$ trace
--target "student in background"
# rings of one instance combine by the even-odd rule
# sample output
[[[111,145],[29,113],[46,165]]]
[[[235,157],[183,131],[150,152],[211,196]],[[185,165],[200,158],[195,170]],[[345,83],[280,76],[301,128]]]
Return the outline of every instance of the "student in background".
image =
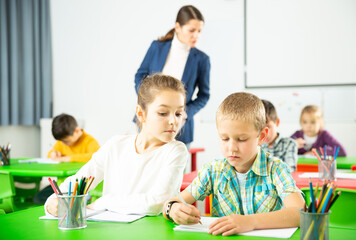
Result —
[[[53,119],[52,124],[52,131],[53,137],[57,140],[52,150],[48,153],[48,157],[55,161],[66,162],[88,162],[91,158],[93,153],[95,153],[100,147],[99,143],[90,135],[85,132],[84,130],[79,128],[77,122],[73,116],[66,114],[60,114]]]
[[[299,227],[300,215],[298,210],[304,206],[304,201],[300,191],[296,186],[287,164],[265,152],[259,147],[266,139],[268,132],[266,125],[265,111],[261,100],[249,93],[234,93],[227,97],[218,108],[216,115],[216,121],[221,151],[224,158],[207,163],[200,171],[189,187],[180,193],[185,202],[191,204],[197,200],[202,200],[211,193],[213,197],[212,206],[212,216],[221,217],[210,226],[209,233],[215,235],[221,234],[225,236],[257,229]],[[193,224],[198,222],[200,218],[200,212],[195,206],[182,204],[178,198],[172,198],[165,203],[163,210],[164,215],[169,219],[179,224]]]
[[[340,148],[338,156],[346,156],[346,152],[342,145],[327,131],[323,127],[324,124],[322,110],[318,106],[312,105],[308,105],[302,109],[300,119],[300,123],[303,130],[296,131],[291,137],[297,141],[298,145],[298,155],[314,155],[311,150],[314,148],[319,149],[321,146],[324,150],[324,146],[327,146],[327,155],[334,155],[334,147],[338,147]]]
[[[64,113],[55,117],[52,122],[52,133],[53,137],[57,140],[55,144],[48,154],[48,158],[50,158],[55,161],[64,162],[88,162],[92,156],[100,147],[99,143],[92,136],[88,134],[82,129],[79,128],[77,122],[73,116]],[[40,191],[34,196],[34,203],[44,204],[46,200],[50,195],[54,193],[52,187],[49,185]]]
[[[210,95],[209,91],[210,73],[210,59],[205,53],[197,49],[195,46],[200,36],[204,23],[204,17],[198,9],[190,5],[182,7],[178,12],[174,28],[169,31],[166,35],[153,42],[147,52],[135,76],[135,90],[138,92],[141,82],[145,77],[158,72],[175,77],[183,82],[187,96],[185,124],[181,132],[176,138],[185,143],[189,149],[189,144],[193,141],[194,125],[194,115],[202,109],[208,101]],[[196,98],[192,96],[197,88],[198,89]]]
[[[183,173],[189,154],[184,143],[174,140],[182,125],[185,106],[185,92],[183,84],[178,80],[170,76],[157,74],[147,78],[143,81],[138,94],[138,103],[136,109],[136,115],[139,122],[141,131],[136,135],[121,135],[113,137],[94,154],[91,160],[74,175],[66,179],[60,186],[61,192],[68,192],[70,182],[74,183],[77,178],[93,176],[95,178],[89,190],[94,188],[104,179],[103,196],[87,207],[95,210],[106,209],[120,213],[131,213],[153,215],[160,213],[164,201],[173,196],[180,188],[183,177]],[[45,202],[45,212],[57,216],[58,199],[53,195]]]
[[[278,132],[277,133],[277,128],[280,124],[280,120],[278,116],[275,108],[273,104],[266,100],[262,100],[265,109],[267,121],[268,133],[266,140],[261,146],[264,151],[269,153],[273,156],[278,158],[282,160],[288,164],[292,171],[295,171],[298,158],[298,147],[297,143],[294,139],[287,137],[282,138]]]

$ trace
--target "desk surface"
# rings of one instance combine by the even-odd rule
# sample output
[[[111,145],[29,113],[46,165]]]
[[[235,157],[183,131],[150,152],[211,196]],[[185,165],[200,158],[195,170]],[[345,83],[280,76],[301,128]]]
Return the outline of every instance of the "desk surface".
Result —
[[[337,168],[340,169],[351,169],[352,164],[353,165],[356,165],[356,157],[337,157],[336,162],[337,160]],[[308,158],[298,157],[298,163],[306,164],[318,164],[318,160],[315,158]]]
[[[336,182],[338,188],[355,189],[356,191],[356,179],[337,179]],[[292,172],[293,179],[294,179],[298,188],[309,187],[309,178],[301,178],[298,176],[302,174],[305,172]],[[315,185],[317,180],[318,182],[319,180],[319,185],[321,186],[323,182],[324,181],[317,179],[319,178],[312,178],[312,181]]]
[[[60,239],[114,239],[146,239],[163,240],[170,239],[168,240],[182,239],[186,240],[211,239],[226,239],[228,237],[217,236],[213,236],[206,233],[180,232],[173,231],[174,224],[167,221],[161,216],[155,217],[146,217],[131,223],[117,223],[87,222],[87,228],[79,230],[60,230],[57,228],[58,220],[41,220],[37,219],[44,214],[42,206],[4,215],[0,215],[0,225],[1,239]],[[353,239],[356,234],[356,230],[333,228],[329,228],[329,235],[330,239]],[[232,236],[227,239],[254,239],[257,237],[238,236]],[[289,239],[299,239],[299,228],[296,233]],[[257,238],[258,239],[276,239],[274,238]]]
[[[85,163],[75,163],[65,162],[57,164],[53,164],[31,163],[19,163],[19,159],[10,159],[10,165],[6,166],[0,166],[0,170],[6,171],[10,172],[13,176],[18,176],[41,177],[46,176],[59,177],[65,177],[70,176],[76,173]]]

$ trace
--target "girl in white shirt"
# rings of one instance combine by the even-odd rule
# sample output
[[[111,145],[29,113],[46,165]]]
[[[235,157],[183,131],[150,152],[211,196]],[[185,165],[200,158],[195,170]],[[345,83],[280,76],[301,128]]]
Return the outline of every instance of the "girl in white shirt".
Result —
[[[121,213],[131,213],[151,215],[159,214],[165,200],[171,198],[179,191],[183,176],[183,171],[189,155],[184,143],[174,140],[183,124],[183,118],[185,114],[185,91],[182,82],[167,75],[157,74],[143,80],[138,95],[138,104],[136,108],[136,115],[139,122],[141,131],[136,135],[128,136],[116,136],[112,138],[95,153],[90,161],[85,165],[73,176],[66,179],[60,186],[61,192],[68,192],[69,182],[75,183],[75,179],[92,176],[96,178],[89,189],[93,189],[104,179],[103,196],[87,207],[95,210],[104,209]],[[45,212],[57,216],[58,198],[53,194],[47,200],[45,204]]]

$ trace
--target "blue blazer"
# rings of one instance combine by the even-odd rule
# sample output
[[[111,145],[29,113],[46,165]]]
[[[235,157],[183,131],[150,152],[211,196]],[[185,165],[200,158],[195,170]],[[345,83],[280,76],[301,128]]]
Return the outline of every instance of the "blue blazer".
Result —
[[[177,139],[187,144],[193,142],[194,124],[193,117],[199,110],[205,106],[210,96],[209,89],[210,91],[210,61],[209,56],[196,48],[191,48],[185,67],[181,81],[183,82],[186,90],[187,103],[186,108],[187,116],[187,120]],[[140,86],[141,80],[150,75],[161,72],[165,64],[171,45],[172,41],[161,42],[157,41],[153,41],[145,56],[143,61],[135,76],[135,88],[137,93]],[[198,88],[197,98],[192,99],[193,94],[196,87]]]

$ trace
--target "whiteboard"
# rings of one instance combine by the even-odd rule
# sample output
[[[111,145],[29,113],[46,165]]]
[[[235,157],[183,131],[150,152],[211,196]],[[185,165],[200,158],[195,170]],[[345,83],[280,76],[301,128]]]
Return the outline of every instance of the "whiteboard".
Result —
[[[311,86],[356,85],[356,0],[245,0],[245,88]]]

